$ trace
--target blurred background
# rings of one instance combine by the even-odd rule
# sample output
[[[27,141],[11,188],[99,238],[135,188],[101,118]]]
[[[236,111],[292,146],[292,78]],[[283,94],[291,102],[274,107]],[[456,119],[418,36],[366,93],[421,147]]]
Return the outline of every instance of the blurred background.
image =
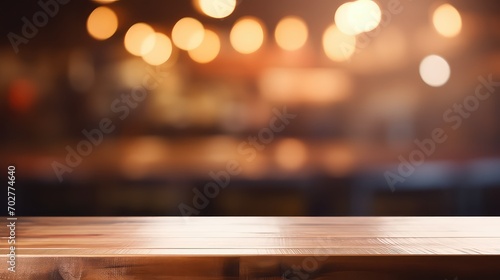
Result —
[[[16,166],[16,210],[19,215],[500,215],[500,100],[498,87],[500,80],[500,5],[499,1],[381,0],[376,1],[292,0],[92,1],[42,0],[5,2],[1,10],[0,73],[0,167],[6,170],[9,165]]]

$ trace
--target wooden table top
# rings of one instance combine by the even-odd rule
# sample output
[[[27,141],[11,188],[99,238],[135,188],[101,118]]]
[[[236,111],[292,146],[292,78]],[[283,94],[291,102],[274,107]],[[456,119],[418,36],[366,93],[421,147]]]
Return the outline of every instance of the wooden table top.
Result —
[[[84,256],[107,255],[224,255],[232,256],[251,255],[307,255],[313,253],[333,255],[460,255],[500,254],[500,218],[476,217],[458,218],[424,217],[231,217],[192,217],[185,219],[178,217],[57,217],[27,218],[20,217],[17,222],[18,254],[23,255]]]
[[[483,271],[482,277],[500,276],[500,217],[19,217],[16,222],[16,255],[17,255],[18,273],[0,274],[12,278],[20,273],[40,273],[35,275],[52,275],[55,271],[62,277],[64,269],[80,271],[80,279],[98,279],[82,277],[113,262],[115,268],[123,272],[123,267],[133,267],[138,264],[154,269],[170,263],[169,273],[173,273],[172,267],[180,270],[171,275],[181,276],[183,272],[196,278],[195,270],[219,271],[213,279],[241,279],[241,273],[264,270],[275,277],[282,277],[286,268],[309,258],[317,264],[314,273],[324,272],[335,273],[335,265],[356,270],[382,271],[394,270],[394,264],[399,262],[406,269],[429,271],[452,279],[454,268],[457,275],[461,273],[464,280],[471,270]],[[133,274],[121,274],[123,277],[117,279],[133,279]],[[7,246],[1,246],[2,257],[8,254]],[[466,260],[464,265],[458,265],[452,260]],[[34,272],[27,272],[27,267],[22,266],[27,263]],[[2,236],[3,244],[6,245],[6,238]],[[121,268],[115,267],[118,262]]]

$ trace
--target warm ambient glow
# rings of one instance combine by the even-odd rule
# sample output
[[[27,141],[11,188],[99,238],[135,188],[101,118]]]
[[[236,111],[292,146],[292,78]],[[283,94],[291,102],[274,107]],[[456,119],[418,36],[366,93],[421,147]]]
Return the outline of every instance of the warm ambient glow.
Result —
[[[117,1],[119,0],[92,0],[95,2],[103,4],[109,4]]]
[[[172,32],[172,39],[174,44],[179,48],[183,50],[191,50],[197,48],[201,43],[205,34],[205,30],[201,22],[193,18],[186,17],[179,20],[174,26]]]
[[[443,4],[437,8],[434,12],[433,17],[433,24],[438,33],[446,37],[453,37],[459,34],[461,30],[462,24],[461,17],[459,13],[452,5],[448,4]]]
[[[144,136],[140,137],[134,137],[133,139],[125,141],[122,150],[120,163],[123,174],[129,178],[135,179],[139,179],[155,173],[160,169],[159,166],[163,166],[169,162],[169,156],[171,153],[168,143],[162,138],[153,136]]]
[[[321,153],[322,161],[324,165],[325,171],[334,176],[339,177],[347,176],[354,171],[356,163],[356,159],[355,155],[353,151],[349,145],[341,144],[335,144],[325,147]]]
[[[37,86],[32,80],[28,79],[21,78],[17,78],[10,82],[10,84],[7,90],[7,94],[8,102],[10,109],[16,112],[23,113],[27,113],[31,111],[35,105],[37,100],[38,90]]]
[[[446,60],[440,56],[434,55],[430,55],[425,57],[420,64],[420,75],[423,81],[427,84],[434,87],[438,87],[444,85],[448,80],[450,76],[450,67]]]
[[[271,103],[288,104],[302,104],[306,103],[317,104],[340,102],[348,98],[351,91],[352,83],[350,76],[344,70],[329,68],[298,68],[284,67],[282,68],[268,68],[261,73],[258,83],[260,92],[263,98]]]
[[[154,29],[150,26],[144,23],[136,23],[128,29],[127,33],[125,34],[124,43],[126,50],[132,54],[138,56],[142,56],[142,55],[151,51],[154,46],[154,41],[149,40],[146,43],[146,38],[155,38],[153,37],[149,37],[155,33]]]
[[[215,59],[219,53],[221,45],[220,40],[217,34],[210,30],[205,30],[205,35],[203,40],[201,44],[195,49],[188,51],[189,56],[195,61],[199,63],[207,63]]]
[[[85,92],[91,89],[95,81],[95,73],[94,64],[90,53],[82,50],[76,50],[69,53],[68,66],[68,80],[71,87],[76,91],[81,92]]]
[[[331,60],[336,61],[344,61],[349,59],[354,53],[356,49],[356,41],[355,36],[345,34],[338,29],[335,25],[330,25],[332,26],[328,27],[323,36],[323,47],[326,54]]]
[[[170,57],[172,53],[172,44],[170,39],[164,34],[160,33],[156,33],[149,36],[146,40],[146,42],[150,41],[154,42],[154,46],[153,46],[152,50],[143,55],[144,61],[151,65],[159,65],[165,63]]]
[[[106,7],[97,7],[89,16],[87,22],[87,30],[92,37],[98,40],[104,40],[110,38],[116,31],[118,27],[118,19],[115,13],[110,9]]]
[[[291,51],[296,50],[302,47],[306,43],[308,36],[308,31],[307,27],[305,23],[302,19],[292,16],[288,16],[290,17],[283,18],[278,24],[275,31],[275,38],[278,45],[285,50]]]
[[[299,169],[305,165],[308,155],[307,148],[303,142],[299,140],[290,138],[279,141],[275,151],[275,159],[278,165],[282,168],[290,171]]]
[[[230,41],[234,49],[239,52],[244,54],[248,54],[252,53],[256,51],[262,46],[264,39],[264,32],[263,27],[259,20],[255,18],[251,17],[244,17],[236,22],[231,31],[230,36]]]
[[[379,6],[374,1],[368,0],[357,0],[357,1],[345,3],[338,8],[335,14],[335,22],[338,27],[343,33],[351,35],[356,35],[364,32],[368,32],[376,28],[379,24],[381,20],[381,11]]]
[[[195,5],[197,5],[203,13],[210,17],[215,18],[224,18],[232,14],[235,9],[236,5],[236,0],[195,0]]]

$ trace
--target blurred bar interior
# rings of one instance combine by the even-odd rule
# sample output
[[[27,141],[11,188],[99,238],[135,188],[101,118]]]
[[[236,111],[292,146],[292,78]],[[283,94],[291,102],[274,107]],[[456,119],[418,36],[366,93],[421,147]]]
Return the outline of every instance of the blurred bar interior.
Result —
[[[287,0],[94,1],[44,0],[4,2],[1,28],[4,38],[0,44],[0,160],[1,166],[16,165],[18,215],[467,215],[500,215],[500,99],[498,95],[500,76],[500,5],[499,1],[381,0],[373,1]]]

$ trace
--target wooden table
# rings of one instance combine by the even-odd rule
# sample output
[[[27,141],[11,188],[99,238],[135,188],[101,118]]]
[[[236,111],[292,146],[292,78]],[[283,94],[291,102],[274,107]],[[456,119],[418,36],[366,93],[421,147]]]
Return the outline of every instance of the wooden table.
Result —
[[[279,217],[195,217],[187,219],[175,217],[19,217],[16,223],[16,273],[7,271],[7,238],[2,237],[0,279],[201,279],[431,279],[500,279],[500,218],[492,217]]]

